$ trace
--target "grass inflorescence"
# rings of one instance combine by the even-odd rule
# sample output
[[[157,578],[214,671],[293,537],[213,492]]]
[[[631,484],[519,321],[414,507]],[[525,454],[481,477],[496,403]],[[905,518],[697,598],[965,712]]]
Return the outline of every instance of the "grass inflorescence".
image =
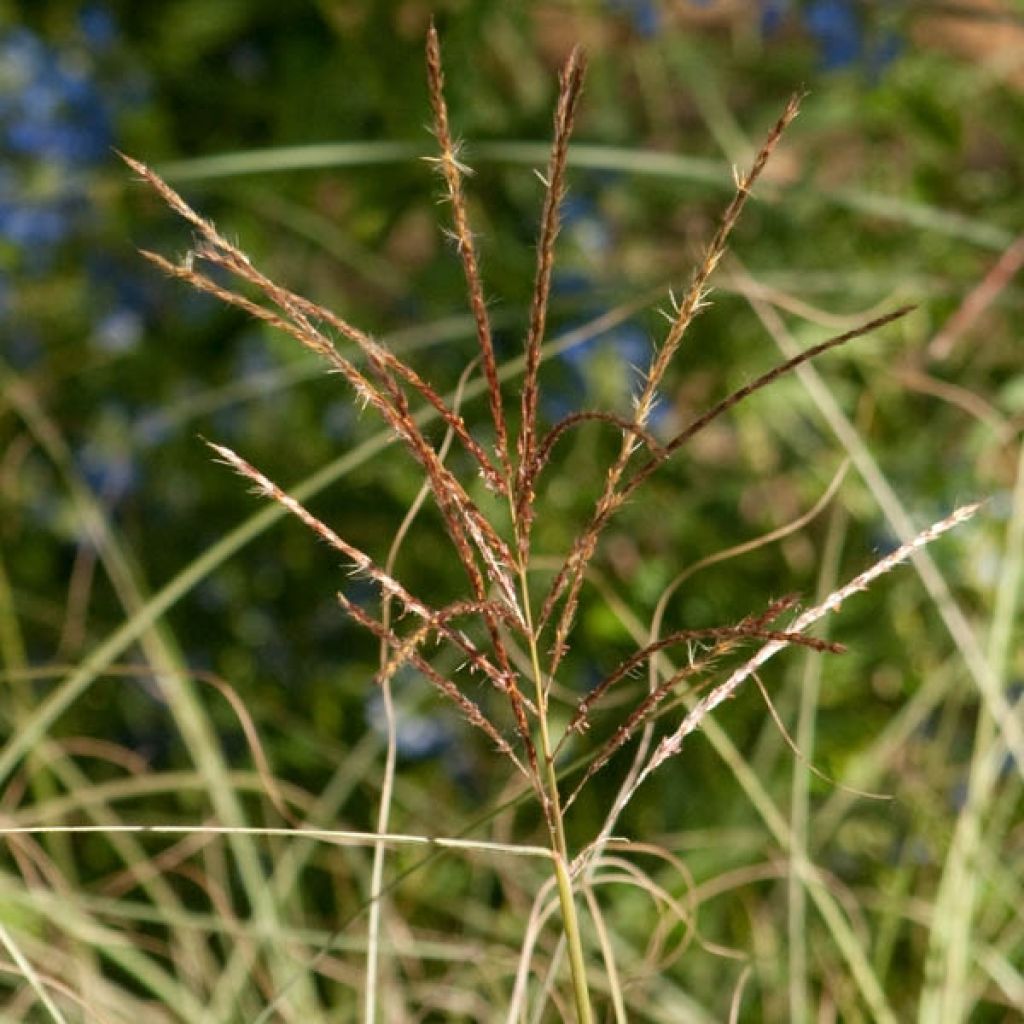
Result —
[[[489,410],[489,446],[478,440],[463,418],[416,370],[349,321],[269,278],[149,167],[125,155],[130,168],[193,228],[197,238],[185,257],[176,263],[150,251],[143,254],[166,273],[290,335],[344,378],[359,405],[372,409],[418,465],[465,576],[466,597],[440,607],[410,591],[393,573],[357,548],[232,449],[210,441],[217,458],[252,483],[258,494],[280,504],[343,558],[351,573],[372,581],[384,605],[377,616],[339,592],[341,609],[382,643],[381,666],[376,683],[386,691],[399,669],[410,665],[477,730],[533,791],[545,825],[577,1019],[595,1019],[578,905],[580,880],[605,852],[602,844],[581,851],[568,848],[564,815],[581,791],[673,694],[710,690],[639,763],[614,801],[601,835],[607,838],[627,801],[652,772],[683,749],[683,740],[771,656],[790,645],[839,654],[843,647],[805,634],[813,623],[927,543],[972,515],[976,506],[961,508],[784,625],[778,622],[798,605],[795,597],[771,600],[736,624],[672,632],[638,648],[584,696],[555,735],[551,689],[571,643],[581,587],[604,530],[646,481],[700,432],[752,394],[823,353],[904,317],[910,307],[900,307],[802,351],[733,392],[668,438],[656,437],[649,424],[659,388],[696,317],[708,301],[711,278],[726,252],[730,236],[770,157],[798,113],[802,97],[790,99],[746,172],[736,172],[736,189],[681,296],[671,293],[667,332],[653,352],[634,396],[632,417],[582,409],[543,431],[539,409],[540,373],[574,119],[582,96],[587,60],[577,48],[561,70],[549,161],[540,177],[544,191],[518,405],[503,394],[480,261],[465,198],[466,167],[449,123],[438,34],[430,27],[426,50],[427,81],[439,154],[433,160],[451,220],[449,231],[463,268]],[[574,428],[595,418],[616,427],[623,437],[591,512],[546,587],[533,565],[538,479],[557,441]],[[617,685],[665,652],[685,647],[691,652],[686,666],[669,672],[631,707],[617,709],[619,725],[591,750],[582,746],[593,712]],[[433,409],[468,456],[485,486],[508,510],[496,521],[450,468],[414,417],[415,401]],[[581,775],[569,789],[560,777],[555,757],[569,745],[584,758]],[[498,717],[468,680],[484,677],[507,705],[507,716]],[[371,935],[366,1013],[376,1013],[377,944]],[[460,668],[442,671],[432,653],[436,643],[455,651]],[[760,647],[739,666],[727,672],[725,659],[754,644]],[[378,907],[383,895],[380,871],[371,898]],[[365,371],[342,349],[354,345]],[[379,819],[384,839],[387,813]]]

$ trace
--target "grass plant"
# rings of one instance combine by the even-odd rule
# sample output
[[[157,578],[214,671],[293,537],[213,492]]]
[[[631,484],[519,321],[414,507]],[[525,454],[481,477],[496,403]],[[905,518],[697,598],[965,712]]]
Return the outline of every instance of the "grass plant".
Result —
[[[384,433],[304,482],[286,489],[225,443],[207,441],[215,457],[271,503],[156,595],[148,596],[30,396],[12,392],[21,414],[68,477],[128,616],[122,629],[67,675],[40,706],[20,709],[17,731],[0,751],[0,781],[7,782],[26,759],[44,756],[54,772],[73,772],[73,762],[45,739],[52,722],[135,643],[196,759],[196,769],[161,784],[209,793],[213,818],[204,824],[127,823],[108,813],[114,794],[82,793],[77,812],[94,817],[90,824],[61,824],[68,807],[44,793],[45,819],[13,811],[3,829],[26,878],[46,880],[48,864],[62,861],[61,838],[101,835],[117,846],[133,884],[147,888],[171,936],[129,944],[101,922],[105,911],[127,912],[116,883],[92,915],[6,884],[4,899],[33,921],[18,937],[0,923],[0,939],[47,1019],[123,1020],[161,1008],[153,1020],[308,1020],[322,1009],[319,977],[361,990],[363,1020],[484,1019],[710,1019],[707,1011],[656,969],[648,971],[649,993],[636,997],[624,963],[637,955],[607,919],[599,895],[605,887],[630,885],[659,907],[661,932],[651,944],[668,961],[677,931],[697,934],[693,911],[639,866],[647,856],[686,871],[662,846],[618,835],[622,814],[654,773],[684,753],[698,729],[719,749],[788,859],[791,1019],[808,1019],[807,896],[827,924],[858,1004],[879,1021],[899,1020],[862,936],[830,878],[814,864],[807,814],[814,709],[823,655],[839,655],[845,647],[810,631],[883,575],[912,561],[976,680],[990,714],[979,719],[976,761],[935,911],[920,1019],[961,1020],[969,995],[969,930],[977,899],[969,866],[978,855],[983,818],[992,811],[1000,756],[1009,750],[1024,766],[1024,738],[1003,686],[1021,562],[1020,487],[1007,541],[1014,571],[1002,588],[988,649],[982,652],[925,546],[976,514],[970,503],[918,531],[809,362],[901,319],[911,307],[897,307],[806,347],[796,346],[770,303],[737,262],[731,278],[782,348],[783,359],[666,435],[653,423],[659,392],[708,298],[735,226],[800,104],[799,96],[787,103],[734,190],[684,289],[670,292],[664,334],[638,375],[629,416],[610,410],[576,411],[545,427],[541,409],[543,361],[553,350],[547,323],[573,127],[584,90],[586,58],[574,49],[561,71],[537,235],[535,272],[521,358],[501,364],[465,189],[469,175],[446,106],[439,38],[431,26],[425,52],[438,175],[479,352],[453,392],[445,395],[408,360],[332,310],[277,282],[146,164],[125,155],[126,164],[189,226],[195,238],[182,260],[143,252],[163,273],[242,311],[314,353],[384,425]],[[637,646],[581,697],[560,682],[588,583],[601,586],[593,559],[610,526],[666,463],[742,402],[790,374],[800,375],[855,466],[899,529],[896,547],[842,583],[836,568],[843,524],[834,517],[818,594],[807,608],[793,595],[752,596],[747,616],[724,625],[662,630],[664,606],[681,579],[666,591],[651,625],[620,612]],[[231,774],[196,696],[197,679],[156,623],[178,594],[253,535],[287,514],[304,524],[352,578],[336,595],[342,611],[379,644],[378,686],[387,720],[373,831],[318,827],[343,800],[349,761],[315,800],[274,778],[243,700],[217,678],[212,682],[245,730],[258,771]],[[417,969],[405,967],[407,993],[398,1001],[393,949],[402,925],[389,899],[407,873],[424,870],[425,859],[388,870],[398,851],[412,848],[544,866],[544,877],[527,871],[519,956],[480,988],[502,1007],[467,989],[442,1008],[417,995]],[[502,809],[515,807],[508,841],[395,833],[390,824],[399,780],[394,681],[410,675],[432,689],[508,769]],[[778,653],[796,646],[808,656],[796,742],[798,767],[789,821],[711,715]],[[344,538],[310,507],[314,494],[394,441],[424,483],[383,558]],[[347,921],[333,935],[301,929],[288,910],[298,876],[318,844],[373,851],[364,871],[366,930],[354,961],[338,960]],[[537,524],[545,518],[544,477],[557,444],[592,423],[619,437],[588,517],[564,552],[539,551]],[[441,526],[465,579],[457,598],[417,592],[400,577],[398,556],[411,530]],[[75,965],[60,958],[47,973],[40,934],[56,926],[112,961],[133,983],[120,986],[97,969],[74,991]],[[626,747],[631,753],[594,835],[574,842],[566,825],[573,807]],[[162,881],[179,868],[223,911],[210,927],[223,929],[224,948],[188,942],[197,917]],[[246,796],[265,800],[287,824],[251,826]],[[228,891],[238,880],[251,912],[250,930],[235,915]],[[476,394],[486,399],[487,419],[471,427],[460,410]],[[729,1019],[739,1020],[749,971],[742,971],[730,999]],[[1011,988],[1020,978],[992,949],[992,969]],[[836,801],[875,783],[869,772],[835,791]],[[448,944],[417,946],[424,959],[458,955]],[[6,664],[28,671],[8,630]],[[152,837],[173,837],[179,845],[149,854]],[[185,867],[196,850],[205,858],[202,877]],[[604,709],[616,719],[613,728],[592,728]],[[691,567],[690,573],[740,552],[730,550]],[[131,797],[147,787],[142,774],[124,788]],[[276,854],[272,869],[262,862],[263,842]],[[365,771],[380,752],[369,744]],[[646,672],[646,689],[629,684]]]

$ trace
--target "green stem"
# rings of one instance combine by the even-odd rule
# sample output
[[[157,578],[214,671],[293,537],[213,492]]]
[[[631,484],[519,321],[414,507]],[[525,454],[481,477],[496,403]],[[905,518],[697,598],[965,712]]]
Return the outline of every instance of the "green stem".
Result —
[[[569,870],[570,861],[564,828],[558,785],[548,727],[547,712],[547,695],[544,687],[529,601],[526,568],[521,566],[520,577],[524,613],[526,620],[539,726],[540,749],[544,764],[544,778],[542,782],[548,805],[545,809],[554,864],[564,932],[569,953],[570,973],[579,1024],[593,1024],[593,1014],[591,1006],[581,937]]]

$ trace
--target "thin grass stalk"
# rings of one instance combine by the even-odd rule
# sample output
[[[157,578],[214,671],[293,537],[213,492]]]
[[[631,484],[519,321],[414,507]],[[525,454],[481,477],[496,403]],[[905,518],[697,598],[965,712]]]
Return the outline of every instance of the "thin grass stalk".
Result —
[[[31,961],[22,951],[4,924],[0,922],[0,941],[6,949],[27,983],[35,993],[38,1000],[54,1024],[67,1024],[67,1020],[51,997],[42,979],[35,969]]]
[[[390,659],[388,641],[381,637],[379,653],[380,670],[378,680],[382,695],[386,733],[385,759],[376,829],[381,834],[389,831],[391,806],[397,760],[397,729],[391,681],[398,669],[407,659]],[[364,1020],[369,1024],[376,1020],[379,965],[380,927],[383,908],[383,878],[386,849],[384,843],[376,843],[374,849],[370,888],[370,907],[367,925],[366,984],[364,1003]],[[387,575],[394,577],[398,554],[413,523],[430,493],[429,485],[423,484],[395,533],[383,568]],[[382,594],[380,622],[384,630],[391,631],[391,597]],[[459,378],[452,410],[458,413],[467,379],[473,368],[471,363]],[[437,453],[442,464],[447,456],[455,432],[450,426]],[[426,627],[422,627],[408,640],[415,648],[425,637]]]
[[[507,1024],[516,1024],[526,1018],[526,1007],[528,996],[528,984],[533,953],[544,927],[558,907],[558,900],[550,895],[556,884],[553,874],[543,882],[533,898],[531,910],[524,928],[516,974],[505,1020]]]
[[[610,934],[598,901],[591,885],[585,883],[582,887],[601,951],[612,1005],[613,1018],[616,1024],[629,1024],[624,1000],[622,979],[619,974]]]
[[[549,729],[547,708],[548,698],[541,668],[537,638],[532,626],[527,572],[524,564],[520,569],[523,604],[527,621],[528,644],[535,689],[540,752],[544,773],[541,780],[542,803],[547,823],[553,856],[555,877],[561,913],[563,931],[569,954],[569,964],[578,1024],[593,1024],[593,1015],[586,975],[586,966],[569,868],[571,862],[565,833],[558,781]]]
[[[787,880],[788,976],[789,1019],[795,1024],[808,1024],[810,1017],[810,988],[808,969],[807,893],[794,860],[809,857],[808,840],[810,813],[810,766],[813,761],[815,729],[821,683],[823,659],[817,652],[808,650],[804,656],[799,687],[800,697],[795,742],[802,756],[794,765],[790,796],[790,825],[792,844],[789,854],[791,863]],[[837,506],[830,516],[818,579],[817,602],[822,601],[836,587],[839,561],[846,533],[847,516],[841,506]]]
[[[654,712],[668,696],[679,689],[681,684],[694,677],[712,671],[720,658],[729,652],[732,642],[725,642],[714,649],[708,657],[696,663],[680,668],[664,677],[629,713],[624,720],[620,722],[611,735],[589,760],[582,776],[565,801],[566,810],[573,805],[585,787],[609,762],[614,755],[628,742],[639,727],[651,719]],[[700,687],[693,686],[693,694],[700,693]]]

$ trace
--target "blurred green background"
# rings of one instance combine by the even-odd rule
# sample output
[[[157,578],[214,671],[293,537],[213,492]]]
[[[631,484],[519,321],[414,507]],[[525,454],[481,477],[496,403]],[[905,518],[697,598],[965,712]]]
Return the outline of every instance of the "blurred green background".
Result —
[[[451,389],[475,347],[435,177],[421,48],[431,13],[441,33],[451,117],[475,173],[468,186],[501,362],[521,353],[544,163],[559,62],[578,41],[591,59],[570,174],[549,338],[619,310],[617,324],[545,363],[541,412],[550,423],[579,406],[627,412],[636,372],[663,331],[669,286],[679,293],[732,190],[732,165],[745,166],[793,91],[809,93],[736,232],[710,307],[696,322],[664,387],[656,428],[664,436],[781,358],[778,342],[808,345],[907,301],[918,307],[907,319],[820,361],[820,384],[788,377],[716,423],[647,487],[605,535],[560,684],[570,701],[629,654],[670,580],[702,559],[787,525],[814,506],[849,456],[855,461],[827,509],[780,541],[696,572],[667,606],[666,630],[733,622],[793,590],[811,598],[898,545],[902,518],[919,529],[971,498],[989,498],[983,515],[933,549],[939,584],[905,568],[846,606],[828,630],[851,649],[841,659],[786,653],[763,674],[779,716],[809,759],[832,779],[895,798],[879,803],[808,774],[752,687],[717,716],[734,754],[699,736],[630,805],[616,832],[662,847],[686,863],[637,858],[653,885],[699,909],[699,941],[645,890],[618,884],[600,891],[635,1020],[725,1020],[746,959],[752,967],[739,1017],[748,1020],[1014,1020],[1024,1004],[1021,773],[979,699],[980,678],[1005,712],[1024,692],[1018,601],[1021,533],[1021,226],[1024,222],[1024,14],[1015,3],[843,2],[374,3],[171,0],[148,3],[0,2],[0,623],[3,816],[13,824],[224,821],[230,804],[252,824],[283,825],[226,684],[240,699],[294,815],[327,828],[374,828],[383,748],[375,644],[342,617],[334,592],[371,599],[298,524],[280,521],[205,449],[200,437],[229,444],[286,488],[311,480],[311,508],[379,560],[422,482],[405,454],[379,446],[380,423],[290,340],[159,277],[135,249],[183,254],[190,232],[116,160],[114,146],[154,166],[266,272],[392,344],[441,390]],[[78,996],[56,995],[71,1019],[187,1019],[213,1005],[224,1019],[251,1020],[286,989],[269,1019],[354,1019],[361,989],[369,850],[319,847],[263,908],[257,880],[288,859],[286,841],[140,840],[134,851],[100,837],[9,839],[0,898],[0,921],[29,957]],[[516,862],[448,855],[397,884],[388,910],[385,1020],[502,1020],[530,902],[543,875]],[[393,830],[536,842],[542,825],[529,803],[508,809],[508,767],[414,679],[400,686],[400,761]],[[599,425],[563,441],[541,491],[538,551],[557,556],[585,520],[619,439]],[[428,509],[403,547],[396,571],[415,593],[458,594],[459,567]],[[800,839],[849,923],[852,947],[788,883],[793,867],[768,805]],[[572,810],[575,847],[593,837],[630,759],[621,754]],[[4,1019],[47,1020],[9,946],[0,985]],[[208,792],[214,760],[232,796]],[[396,851],[389,878],[424,856]],[[597,740],[617,722],[612,707],[594,721]],[[464,409],[486,437],[484,402]]]

